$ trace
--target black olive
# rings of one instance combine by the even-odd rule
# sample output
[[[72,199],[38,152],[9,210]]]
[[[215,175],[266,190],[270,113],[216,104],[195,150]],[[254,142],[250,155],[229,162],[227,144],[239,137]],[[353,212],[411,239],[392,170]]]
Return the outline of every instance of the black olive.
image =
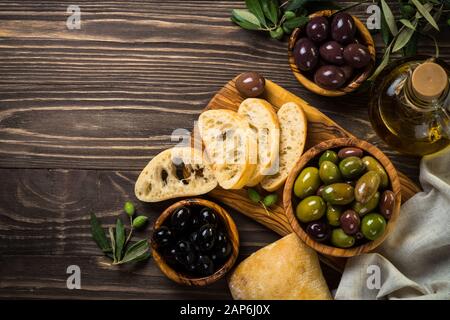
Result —
[[[164,247],[171,243],[173,239],[173,235],[170,229],[166,226],[163,226],[155,230],[152,237],[154,242],[156,243],[158,247]]]
[[[175,247],[170,247],[172,248],[164,248],[162,254],[164,259],[166,263],[170,264],[168,265],[177,266],[178,264],[178,262],[176,258],[176,251]]]
[[[189,242],[190,240],[192,247],[193,245],[194,250],[199,251],[200,249],[197,243],[198,236],[198,232],[196,231],[192,232],[189,236]]]
[[[195,263],[196,257],[196,255],[192,246],[190,242],[185,240],[180,240],[175,246],[175,257],[176,261],[184,266],[187,266],[191,264]]]
[[[171,225],[173,229],[177,232],[181,232],[185,231],[190,227],[191,217],[191,212],[189,208],[187,207],[181,207],[174,211],[171,217]]]
[[[296,64],[300,70],[304,71],[308,71],[312,70],[316,67],[318,60],[319,55],[318,50],[314,43],[308,38],[305,37],[298,40],[294,47],[293,52],[294,57]]]
[[[236,80],[235,84],[237,89],[243,97],[256,97],[260,95],[264,92],[265,86],[265,79],[259,73],[255,72],[245,72],[239,76]]]
[[[178,254],[184,254],[192,251],[191,244],[189,241],[185,240],[181,240],[177,242],[175,246],[175,253]]]
[[[217,232],[214,226],[210,225],[211,224],[207,224],[202,226],[199,230],[197,238],[197,244],[199,247],[201,251],[207,251],[214,247]]]
[[[351,66],[355,68],[361,68],[366,66],[370,62],[371,58],[368,50],[366,46],[359,44],[353,43],[355,44],[350,44],[346,46],[343,52],[343,55],[346,62]]]
[[[324,241],[328,239],[330,235],[330,231],[327,224],[323,222],[318,221],[314,221],[307,225],[306,232],[314,239],[319,242]]]
[[[340,88],[345,82],[345,76],[343,71],[339,67],[331,65],[327,65],[319,68],[316,72],[314,77],[314,81],[321,87],[326,89],[333,90]]]
[[[201,221],[200,216],[198,213],[193,212],[191,215],[191,219],[190,228],[192,230],[198,230],[204,223]]]
[[[344,59],[343,54],[344,49],[342,45],[335,41],[329,41],[325,43],[319,48],[320,56],[326,61],[337,65],[341,65],[344,63]]]
[[[322,16],[318,16],[320,17],[315,17],[310,20],[307,25],[306,30],[307,37],[316,42],[321,42],[327,39],[328,36],[329,26],[328,20],[324,17]]]
[[[215,226],[217,226],[218,220],[217,216],[214,212],[214,210],[208,207],[204,207],[200,212],[199,216],[200,224],[200,225],[209,224]]]
[[[216,246],[219,246],[224,244],[228,242],[228,237],[224,232],[220,231],[217,233],[216,242]]]
[[[232,247],[229,241],[224,244],[219,245],[221,246],[216,246],[214,251],[218,258],[223,259],[221,260],[228,258],[232,250]]]
[[[345,12],[342,12],[335,14],[332,20],[331,27],[331,37],[336,41],[342,44],[347,44],[353,41],[356,30],[355,24],[352,16]]]
[[[207,256],[203,255],[201,255],[198,257],[196,270],[200,275],[207,276],[208,276],[214,273],[214,264],[212,260]]]

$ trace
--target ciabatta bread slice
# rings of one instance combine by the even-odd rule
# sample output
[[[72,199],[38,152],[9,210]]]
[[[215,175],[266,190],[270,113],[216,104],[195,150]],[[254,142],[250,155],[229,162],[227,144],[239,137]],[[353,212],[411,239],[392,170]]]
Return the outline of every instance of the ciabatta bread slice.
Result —
[[[307,130],[307,119],[303,110],[300,106],[293,102],[288,102],[281,107],[277,113],[281,129],[280,142],[280,157],[279,172],[271,176],[265,177],[261,184],[264,189],[270,192],[274,191],[281,187],[285,181],[291,170],[303,152],[306,140]]]
[[[265,100],[254,98],[248,98],[241,103],[239,108],[238,113],[246,117],[249,123],[251,128],[256,133],[258,144],[258,157],[257,166],[255,172],[247,184],[247,186],[254,186],[261,182],[266,176],[274,174],[278,172],[279,160],[278,162],[279,154],[280,128],[278,118],[271,104]]]
[[[215,175],[219,185],[225,189],[240,189],[245,186],[248,181],[253,174],[256,166],[256,148],[257,150],[256,138],[250,128],[248,123],[244,117],[233,111],[222,109],[216,110],[209,110],[202,113],[199,118],[198,125],[199,132],[210,160],[213,165]]]
[[[176,147],[163,151],[152,159],[139,175],[135,185],[135,195],[139,200],[147,202],[155,202],[178,197],[183,197],[199,195],[207,193],[217,186],[217,181],[214,175],[212,167],[201,151],[190,147]]]

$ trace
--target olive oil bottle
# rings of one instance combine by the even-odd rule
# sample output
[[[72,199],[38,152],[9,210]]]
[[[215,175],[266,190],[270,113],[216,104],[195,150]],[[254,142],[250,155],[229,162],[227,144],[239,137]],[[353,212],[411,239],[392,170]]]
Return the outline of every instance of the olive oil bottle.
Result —
[[[449,78],[450,70],[447,64],[441,60],[424,56],[417,56],[399,60],[388,66],[377,78],[372,87],[371,98],[369,105],[369,115],[373,128],[386,143],[402,153],[414,155],[424,155],[438,151],[450,144],[450,99]]]

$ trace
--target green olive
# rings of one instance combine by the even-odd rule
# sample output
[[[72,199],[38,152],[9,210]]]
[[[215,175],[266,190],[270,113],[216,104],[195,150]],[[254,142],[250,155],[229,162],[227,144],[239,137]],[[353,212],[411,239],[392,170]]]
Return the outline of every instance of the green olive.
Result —
[[[324,214],[326,210],[326,205],[322,198],[318,196],[309,196],[301,201],[297,206],[296,211],[296,215],[299,220],[304,223],[309,222],[320,219]]]
[[[319,166],[321,166],[322,162],[327,161],[329,161],[335,164],[336,164],[340,161],[339,160],[337,153],[331,150],[327,150],[320,156],[319,161]]]
[[[356,178],[363,172],[365,168],[363,163],[361,159],[357,157],[351,156],[353,157],[344,158],[339,164],[339,168],[341,172],[342,176],[348,179],[352,179]]]
[[[353,210],[357,212],[361,217],[368,213],[369,213],[375,209],[378,205],[380,200],[380,193],[376,192],[373,197],[369,199],[369,201],[364,204],[359,202],[355,201],[352,206]]]
[[[331,226],[339,226],[340,224],[340,217],[342,213],[343,210],[342,207],[333,205],[329,203],[327,205],[326,217],[328,222]]]
[[[335,183],[325,187],[322,192],[322,197],[325,201],[330,203],[334,205],[345,205],[351,203],[354,199],[354,188],[350,185],[346,183]]]
[[[374,195],[378,190],[380,183],[380,178],[379,174],[375,171],[369,171],[357,180],[355,188],[355,200],[364,204],[368,202]]]
[[[384,232],[386,227],[386,221],[383,216],[377,213],[369,213],[362,218],[361,227],[361,231],[364,236],[368,239],[370,240],[374,240],[381,236]]]
[[[314,194],[321,185],[321,181],[319,175],[319,170],[314,167],[308,167],[303,169],[297,178],[294,185],[294,192],[296,196],[302,199],[306,197]]]
[[[331,238],[331,242],[334,246],[344,248],[348,248],[353,246],[355,242],[355,238],[353,236],[347,235],[341,228],[337,228],[332,231]]]
[[[368,171],[376,171],[380,176],[381,181],[380,182],[380,187],[383,189],[387,188],[389,184],[389,179],[387,174],[383,166],[374,158],[370,156],[366,156],[362,158],[362,162],[363,162]]]
[[[332,162],[327,160],[324,160],[320,166],[319,173],[319,175],[322,181],[327,185],[341,181],[342,179],[338,166]]]

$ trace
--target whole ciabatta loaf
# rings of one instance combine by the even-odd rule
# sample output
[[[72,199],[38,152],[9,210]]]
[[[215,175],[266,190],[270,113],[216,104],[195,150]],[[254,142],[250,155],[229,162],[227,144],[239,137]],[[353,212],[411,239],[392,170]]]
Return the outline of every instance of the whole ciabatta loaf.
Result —
[[[295,233],[291,233],[283,238],[257,251],[241,262],[234,270],[229,279],[229,286],[232,297],[236,300],[328,300],[332,299],[331,295],[321,271],[318,257],[316,252],[305,244]]]
[[[139,175],[135,185],[135,195],[139,200],[147,202],[155,202],[178,197],[185,197],[199,195],[207,193],[212,190],[218,185],[212,167],[203,156],[202,151],[187,147],[177,147],[163,151],[152,159]]]
[[[296,162],[299,159],[303,152],[306,140],[307,128],[307,120],[304,111],[300,106],[293,102],[286,103],[278,110],[277,114],[281,129],[280,140],[279,172],[276,174],[271,176],[265,177],[261,184],[264,189],[271,192],[276,190],[282,186]]]
[[[248,98],[243,101],[238,109],[238,113],[246,117],[251,127],[256,133],[258,144],[258,159],[255,172],[247,184],[247,186],[254,186],[261,182],[265,176],[275,174],[278,170],[278,166],[280,134],[280,128],[277,115],[274,111],[272,105],[268,102],[266,100],[254,98]]]
[[[219,185],[225,189],[239,189],[245,186],[252,176],[256,166],[257,158],[257,146],[255,134],[251,130],[247,121],[244,117],[233,111],[222,109],[216,110],[209,110],[202,113],[199,118],[198,125],[199,132],[211,162],[213,166],[215,175]]]

